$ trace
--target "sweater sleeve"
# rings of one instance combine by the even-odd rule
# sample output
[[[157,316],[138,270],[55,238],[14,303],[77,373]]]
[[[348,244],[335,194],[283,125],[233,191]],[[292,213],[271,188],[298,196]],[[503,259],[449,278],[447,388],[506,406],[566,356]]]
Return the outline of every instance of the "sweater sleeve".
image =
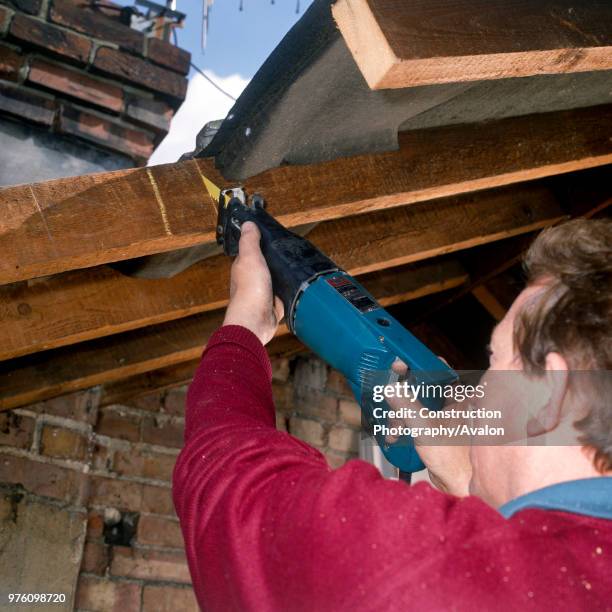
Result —
[[[237,326],[224,326],[211,337],[187,396],[185,445],[176,464],[173,480],[174,503],[181,523],[194,588],[201,608],[208,610],[324,610],[363,609],[368,597],[375,592],[375,608],[389,609],[409,603],[420,570],[439,557],[441,544],[475,529],[471,501],[446,496],[424,483],[413,486],[382,479],[374,466],[355,460],[332,472],[321,453],[286,433],[275,430],[270,363],[264,348],[252,332]]]

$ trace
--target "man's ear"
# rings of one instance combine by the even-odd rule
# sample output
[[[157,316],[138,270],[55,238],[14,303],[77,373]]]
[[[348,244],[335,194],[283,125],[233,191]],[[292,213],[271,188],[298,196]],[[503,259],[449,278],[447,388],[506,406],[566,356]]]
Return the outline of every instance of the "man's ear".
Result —
[[[540,435],[552,431],[560,424],[562,417],[562,407],[567,392],[568,384],[568,366],[564,357],[558,353],[552,352],[546,356],[545,370],[544,374],[550,395],[546,404],[539,409],[535,417],[531,418],[527,424],[527,433],[529,437]]]

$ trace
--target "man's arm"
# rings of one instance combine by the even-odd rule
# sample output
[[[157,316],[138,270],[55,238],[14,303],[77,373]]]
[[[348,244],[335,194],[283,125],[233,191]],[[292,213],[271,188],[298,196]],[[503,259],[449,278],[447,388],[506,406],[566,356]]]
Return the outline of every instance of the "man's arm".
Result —
[[[410,487],[398,481],[384,481],[374,467],[360,461],[351,461],[339,470],[331,471],[320,452],[274,427],[270,366],[264,347],[250,331],[238,326],[224,326],[211,338],[188,394],[186,414],[186,441],[174,471],[174,501],[181,524],[194,585],[201,607],[208,610],[249,609],[281,610],[362,608],[370,593],[375,594],[377,606],[385,608],[385,598],[408,603],[414,596],[416,575],[440,555],[440,541],[449,546],[457,545],[474,527],[470,506],[481,503],[473,499],[460,500],[441,493],[423,483]]]
[[[243,292],[245,279],[257,285],[257,273],[268,272],[258,247],[259,233],[250,229],[243,233],[240,256],[233,268],[232,302],[226,316],[226,324],[210,338],[187,398],[185,446],[174,469],[174,501],[181,524],[194,585],[201,606],[205,609],[330,609],[363,608],[369,593],[376,593],[376,605],[385,608],[387,603],[414,602],[416,578],[425,560],[437,558],[441,540],[448,544],[461,542],[467,532],[476,532],[469,507],[480,502],[446,496],[422,483],[411,488],[400,482],[383,480],[375,468],[361,461],[351,461],[339,470],[331,471],[319,451],[285,433],[275,431],[270,362],[261,341],[273,337],[278,318],[270,292]]]

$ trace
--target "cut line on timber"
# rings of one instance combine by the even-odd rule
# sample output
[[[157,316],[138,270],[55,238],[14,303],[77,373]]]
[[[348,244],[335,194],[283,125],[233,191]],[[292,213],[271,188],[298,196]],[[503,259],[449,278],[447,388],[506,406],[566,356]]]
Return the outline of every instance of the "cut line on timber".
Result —
[[[291,227],[490,188],[612,163],[612,105],[602,106],[511,118],[482,124],[465,124],[404,132],[399,135],[399,150],[339,159],[306,166],[282,166],[245,180],[245,190],[262,194],[278,222]],[[0,190],[0,285],[12,282],[214,242],[217,221],[216,204],[203,189],[200,172],[220,186],[225,182],[208,158],[143,169],[77,177]],[[36,194],[58,251],[50,247],[44,226],[31,201],[30,186]],[[148,174],[153,174],[173,236],[159,222],[160,206]]]
[[[171,230],[165,205],[158,186],[156,181],[150,168],[147,168],[146,171],[150,181],[156,200],[158,204],[165,230],[167,235],[171,236],[173,235]]]

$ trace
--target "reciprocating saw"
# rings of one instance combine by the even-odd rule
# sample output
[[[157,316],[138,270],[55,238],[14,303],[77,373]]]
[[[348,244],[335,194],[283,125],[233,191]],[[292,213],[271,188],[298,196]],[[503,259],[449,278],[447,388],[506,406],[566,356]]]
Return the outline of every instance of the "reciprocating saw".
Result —
[[[241,188],[221,192],[217,229],[217,241],[227,255],[237,256],[242,223],[250,220],[257,225],[261,234],[261,249],[270,271],[274,294],[283,301],[286,323],[290,331],[316,354],[345,376],[362,408],[362,423],[369,432],[378,421],[372,396],[374,386],[396,381],[397,376],[391,366],[397,357],[407,365],[411,383],[430,385],[447,385],[457,380],[457,374],[383,309],[363,287],[305,238],[285,228],[266,211],[263,199],[256,194],[248,199]],[[379,434],[374,436],[387,459],[403,472],[414,472],[424,468],[411,439],[406,436],[389,445],[387,436]],[[420,400],[429,409],[440,409],[443,400],[435,397]]]

